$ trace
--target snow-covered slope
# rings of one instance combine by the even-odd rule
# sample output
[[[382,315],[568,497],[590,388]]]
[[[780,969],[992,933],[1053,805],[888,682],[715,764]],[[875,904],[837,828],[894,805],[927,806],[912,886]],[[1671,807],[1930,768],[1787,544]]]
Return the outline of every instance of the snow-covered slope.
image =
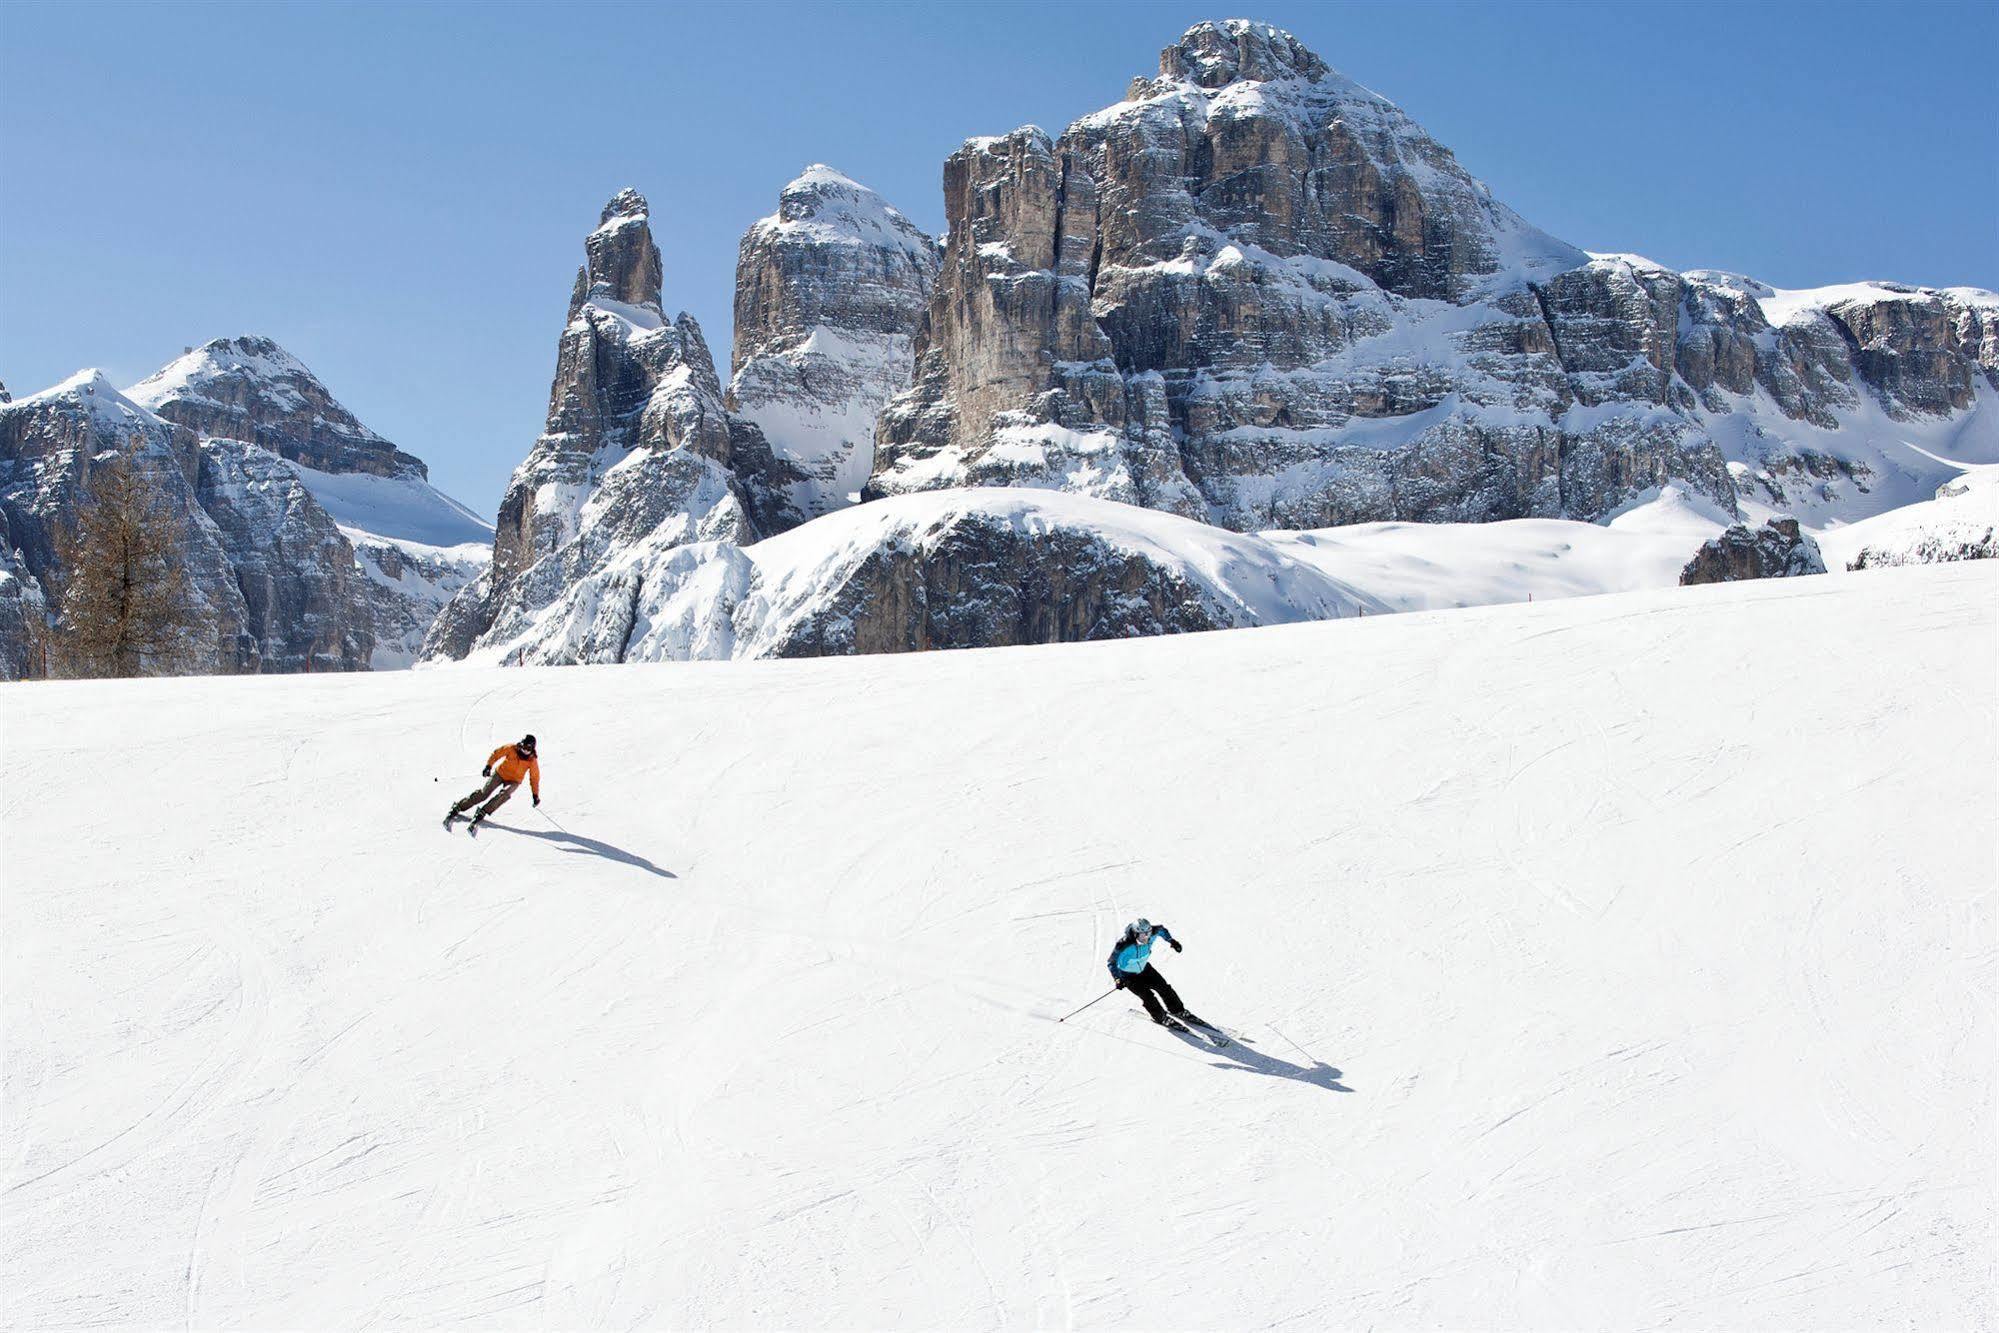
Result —
[[[1932,499],[1915,503],[1819,535],[1820,546],[1831,568],[1866,569],[1898,565],[1999,558],[1999,465],[1966,466],[1957,477],[1942,484]]]
[[[0,1277],[12,1326],[945,1327],[1994,1328],[1994,917],[1999,563],[1980,563],[1072,647],[772,663],[20,686],[0,690],[6,757],[0,992],[5,1087]],[[1195,1008],[1246,1038],[1218,1052],[1153,1028],[1119,995],[1058,1026],[1053,1020],[1104,989],[1103,954],[1123,921],[1142,912],[1187,941],[1162,967]],[[493,743],[532,728],[542,738],[547,819],[517,799],[477,841],[435,825]],[[106,771],[174,774],[104,820]]]
[[[1728,527],[1732,520],[1711,503],[1668,486],[1661,493],[1602,524],[1556,519],[1528,519],[1472,524],[1373,523],[1302,532],[1274,531],[1260,534],[1283,554],[1339,579],[1396,611],[1427,610],[1551,599],[1676,586],[1681,569],[1702,544]]]

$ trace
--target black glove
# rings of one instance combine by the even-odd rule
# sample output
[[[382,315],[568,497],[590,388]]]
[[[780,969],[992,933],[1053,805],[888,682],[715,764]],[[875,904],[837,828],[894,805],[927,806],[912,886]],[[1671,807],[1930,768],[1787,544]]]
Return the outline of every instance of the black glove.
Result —
[[[492,773],[491,765],[489,765],[482,768],[482,777],[490,777]]]
[[[1176,938],[1168,941],[1175,953],[1183,952],[1183,946]]]
[[[1126,978],[1121,975],[1114,978],[1114,989],[1124,989],[1126,986]]]
[[[538,794],[533,796],[532,803],[534,807],[538,807],[541,803],[541,799]]]

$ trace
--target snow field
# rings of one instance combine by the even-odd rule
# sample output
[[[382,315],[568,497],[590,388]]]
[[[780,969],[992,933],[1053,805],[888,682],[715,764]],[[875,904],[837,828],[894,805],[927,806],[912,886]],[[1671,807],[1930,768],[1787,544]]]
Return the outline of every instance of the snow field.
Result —
[[[1067,647],[816,661],[25,685],[0,689],[0,1036],[4,1036],[0,1285],[7,1326],[667,1325],[709,1327],[1994,1327],[1995,784],[1999,569],[1985,562]],[[1214,1052],[1143,1023],[1124,995],[1053,1022],[1106,987],[1103,954],[1137,914],[1168,923],[1188,948],[1157,960],[1191,1005],[1249,1042]],[[477,839],[436,824],[494,744],[532,729],[542,741],[546,819],[520,794]]]

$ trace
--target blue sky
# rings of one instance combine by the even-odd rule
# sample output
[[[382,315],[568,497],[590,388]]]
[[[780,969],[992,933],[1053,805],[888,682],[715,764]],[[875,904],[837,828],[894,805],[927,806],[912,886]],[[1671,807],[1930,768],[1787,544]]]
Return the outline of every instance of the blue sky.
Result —
[[[1051,129],[1114,100],[1191,21],[1243,14],[1286,26],[1334,66],[1399,103],[1529,220],[1587,249],[1636,251],[1673,266],[1729,268],[1784,287],[1872,278],[1999,287],[1999,113],[1990,94],[1999,5],[1267,3],[1251,7],[1063,1],[1055,4],[233,5],[9,5],[0,27],[0,378],[18,395],[95,364],[125,385],[208,337],[268,333],[302,357],[366,423],[428,461],[439,485],[488,513],[539,430],[571,279],[603,200],[628,183],[650,197],[670,309],[691,309],[726,362],[736,242],[803,165],[824,160],[874,187],[924,227],[941,228],[940,164],[963,138],[1034,122]]]

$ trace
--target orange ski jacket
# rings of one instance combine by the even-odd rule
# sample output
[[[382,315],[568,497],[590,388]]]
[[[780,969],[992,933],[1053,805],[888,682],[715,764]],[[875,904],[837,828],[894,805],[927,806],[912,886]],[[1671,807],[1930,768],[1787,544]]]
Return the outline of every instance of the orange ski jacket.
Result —
[[[523,758],[514,745],[508,744],[497,748],[489,758],[486,766],[492,768],[497,776],[507,783],[518,784],[525,778],[530,782],[532,794],[538,798],[540,777],[538,759]]]

